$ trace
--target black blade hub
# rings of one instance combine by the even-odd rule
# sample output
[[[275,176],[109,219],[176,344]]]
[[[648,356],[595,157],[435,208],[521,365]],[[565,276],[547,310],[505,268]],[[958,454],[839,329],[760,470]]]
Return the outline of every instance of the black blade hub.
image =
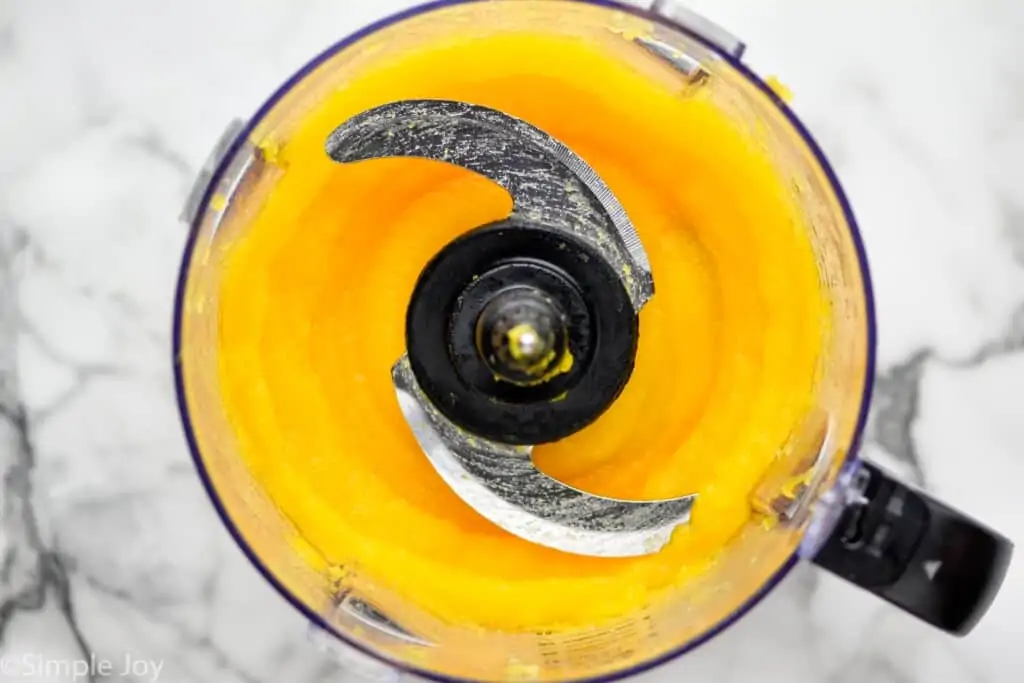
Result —
[[[595,421],[620,394],[632,372],[638,340],[638,320],[618,272],[588,243],[562,230],[553,230],[514,217],[473,231],[451,242],[426,266],[418,281],[407,313],[407,349],[413,371],[426,396],[452,422],[470,432],[505,443],[538,444],[563,439]]]

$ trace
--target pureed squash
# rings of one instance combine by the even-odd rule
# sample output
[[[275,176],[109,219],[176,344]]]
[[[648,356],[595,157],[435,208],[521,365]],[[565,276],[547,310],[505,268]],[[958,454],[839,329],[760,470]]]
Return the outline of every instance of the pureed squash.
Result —
[[[529,631],[589,625],[641,609],[657,594],[703,574],[752,516],[750,496],[799,422],[810,411],[828,311],[809,236],[799,211],[754,133],[743,129],[697,91],[688,90],[643,52],[552,34],[511,32],[436,42],[355,77],[315,106],[284,144],[267,142],[265,153],[286,171],[226,256],[220,294],[219,349],[221,389],[241,454],[257,481],[316,553],[337,566],[354,568],[450,624],[510,631]],[[657,292],[642,313],[637,367],[623,395],[596,424],[562,442],[537,448],[534,459],[542,471],[591,493],[634,499],[656,499],[698,493],[692,521],[658,554],[626,560],[567,555],[517,538],[484,520],[451,492],[431,467],[398,409],[389,368],[404,351],[405,308],[421,269],[448,241],[477,226],[505,217],[512,204],[503,189],[462,169],[416,159],[384,159],[349,165],[334,164],[324,152],[324,139],[339,123],[370,107],[408,97],[454,99],[489,106],[527,120],[567,144],[597,171],[626,208],[650,256]]]

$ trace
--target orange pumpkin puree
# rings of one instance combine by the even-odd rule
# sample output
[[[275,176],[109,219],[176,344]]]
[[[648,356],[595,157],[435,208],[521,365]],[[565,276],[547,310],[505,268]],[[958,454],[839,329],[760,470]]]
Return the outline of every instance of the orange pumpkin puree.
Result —
[[[515,33],[458,41],[421,49],[350,80],[315,105],[287,140],[275,143],[273,161],[287,170],[226,256],[220,303],[220,379],[239,448],[255,478],[308,543],[329,562],[353,568],[449,623],[515,631],[592,623],[642,608],[660,591],[679,587],[710,569],[717,555],[751,518],[750,494],[810,406],[827,310],[809,238],[796,207],[763,148],[698,92],[686,92],[661,64],[639,51],[635,59],[568,37]],[[428,259],[460,233],[507,215],[512,202],[500,187],[461,169],[423,160],[385,159],[344,166],[329,161],[323,147],[328,133],[348,117],[383,102],[414,97],[457,99],[494,107],[525,119],[566,143],[595,168],[623,203],[650,254],[657,292],[642,314],[637,368],[624,394],[596,424],[561,443],[537,448],[536,464],[554,477],[596,494],[647,499],[699,493],[691,522],[658,554],[639,558],[605,559],[569,555],[521,540],[487,522],[453,494],[432,469],[400,414],[389,371],[404,350],[404,316],[414,282]]]

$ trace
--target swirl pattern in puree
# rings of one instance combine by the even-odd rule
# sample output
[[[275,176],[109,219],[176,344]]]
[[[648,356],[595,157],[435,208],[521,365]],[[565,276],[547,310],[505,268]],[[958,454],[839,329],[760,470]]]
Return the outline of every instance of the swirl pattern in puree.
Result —
[[[219,359],[224,400],[243,456],[256,479],[313,548],[330,562],[353,567],[449,623],[513,630],[589,624],[639,609],[655,596],[709,570],[718,554],[751,518],[750,493],[810,405],[827,312],[810,240],[794,204],[763,148],[700,93],[684,93],[651,59],[556,36],[507,34],[435,45],[358,76],[313,107],[274,157],[286,172],[226,255],[220,302]],[[387,101],[416,97],[456,99],[491,106],[528,120],[566,143],[592,165],[622,201],[649,252],[658,291],[641,316],[641,338],[636,370],[624,394],[598,423],[563,442],[537,449],[536,461],[543,471],[596,494],[645,499],[699,493],[692,519],[659,554],[627,560],[570,556],[520,540],[485,521],[458,499],[432,470],[402,418],[390,380],[390,368],[404,351],[404,312],[416,278],[426,261],[457,234],[507,215],[511,201],[500,188],[461,169],[421,160],[389,159],[344,166],[330,162],[322,147],[330,130],[355,113]]]

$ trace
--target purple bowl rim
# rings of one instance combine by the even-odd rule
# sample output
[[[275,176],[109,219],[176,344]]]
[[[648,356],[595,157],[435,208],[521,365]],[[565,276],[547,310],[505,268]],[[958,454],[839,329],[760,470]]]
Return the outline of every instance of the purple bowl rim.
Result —
[[[280,596],[315,626],[338,638],[345,645],[397,671],[439,683],[481,683],[470,679],[447,676],[392,660],[350,639],[327,623],[322,616],[292,593],[260,559],[229,515],[204,463],[189,414],[181,364],[182,332],[182,313],[191,262],[202,220],[212,196],[227,168],[254,129],[291,89],[334,55],[378,31],[416,16],[448,7],[486,2],[492,0],[430,0],[373,22],[339,40],[316,55],[273,92],[249,119],[228,147],[209,180],[189,230],[179,270],[173,313],[172,358],[176,396],[183,429],[198,474],[214,508],[237,545],[255,568]],[[799,134],[824,172],[844,214],[856,252],[862,280],[865,304],[867,345],[864,381],[859,414],[843,465],[848,467],[857,460],[870,407],[876,368],[877,324],[872,281],[866,252],[858,225],[847,197],[831,165],[810,132],[784,100],[738,57],[729,54],[696,32],[670,22],[652,11],[620,4],[614,0],[570,0],[576,2],[618,10],[664,25],[685,34],[725,61],[761,90]],[[798,549],[743,604],[699,636],[663,654],[619,671],[584,678],[564,679],[564,683],[612,683],[655,669],[701,646],[726,630],[760,603],[789,573],[801,559]]]

